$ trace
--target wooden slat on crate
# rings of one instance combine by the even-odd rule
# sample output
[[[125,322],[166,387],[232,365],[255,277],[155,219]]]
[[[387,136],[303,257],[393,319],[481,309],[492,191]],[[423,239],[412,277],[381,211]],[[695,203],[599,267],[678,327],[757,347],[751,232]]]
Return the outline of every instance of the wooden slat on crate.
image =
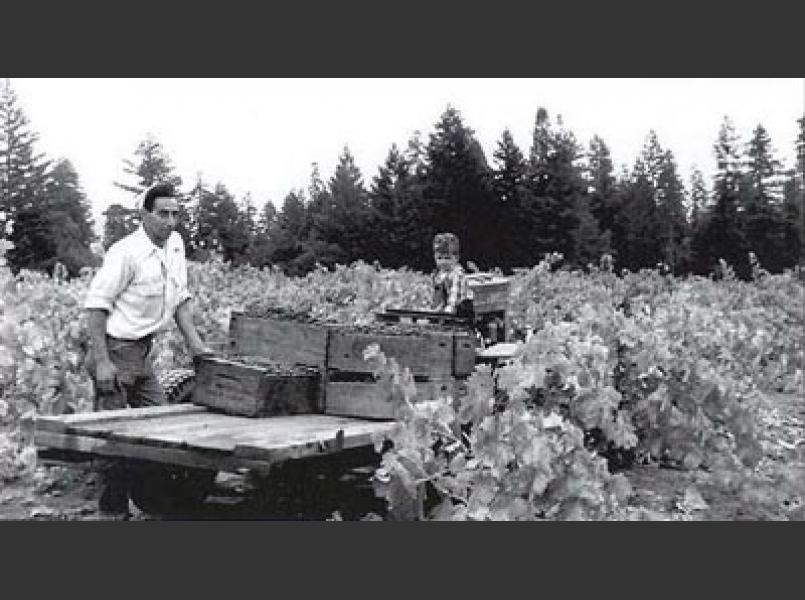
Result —
[[[366,372],[370,370],[363,357],[364,350],[373,343],[379,344],[381,351],[389,358],[395,358],[402,368],[408,367],[414,375],[419,375],[435,377],[453,375],[453,334],[428,332],[420,335],[381,335],[369,333],[360,333],[334,329],[331,333],[328,351],[327,365],[331,369],[356,372]]]
[[[324,367],[326,354],[327,329],[321,326],[266,317],[251,317],[235,312],[231,315],[229,336],[230,340],[230,349],[234,354],[259,356],[291,365],[298,364]]]
[[[476,341],[471,335],[463,333],[456,333],[454,336],[454,351],[453,353],[454,361],[452,374],[457,377],[464,377],[469,375],[473,372],[476,361]]]
[[[340,415],[356,417],[383,419],[395,419],[395,407],[401,399],[399,389],[395,389],[386,382],[328,382],[326,390],[326,400],[325,413],[331,415]],[[455,380],[449,379],[415,383],[416,394],[412,402],[425,402],[435,400],[441,397],[453,396],[455,392]]]
[[[317,411],[319,400],[319,372],[311,370],[303,371],[294,367],[284,368],[278,372],[262,366],[214,358],[205,358],[199,365],[196,384],[192,396],[192,403],[223,411],[228,414],[255,417],[311,413]]]
[[[415,310],[395,309],[386,309],[386,312],[375,313],[375,318],[380,321],[391,322],[399,322],[405,319],[415,322],[422,320],[433,323],[437,323],[447,325],[467,326],[471,325],[468,318],[464,317],[459,317],[451,313]]]

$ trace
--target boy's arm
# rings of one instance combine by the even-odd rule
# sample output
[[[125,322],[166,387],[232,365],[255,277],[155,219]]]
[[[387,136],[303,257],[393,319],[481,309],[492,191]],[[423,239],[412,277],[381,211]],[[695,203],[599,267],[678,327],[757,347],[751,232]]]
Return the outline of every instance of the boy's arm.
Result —
[[[466,285],[466,277],[462,268],[460,266],[452,271],[448,280],[449,289],[447,302],[445,308],[446,312],[455,312],[460,301],[464,299]]]
[[[443,283],[439,278],[437,274],[432,274],[432,294],[431,311],[442,311],[444,307],[444,294]]]

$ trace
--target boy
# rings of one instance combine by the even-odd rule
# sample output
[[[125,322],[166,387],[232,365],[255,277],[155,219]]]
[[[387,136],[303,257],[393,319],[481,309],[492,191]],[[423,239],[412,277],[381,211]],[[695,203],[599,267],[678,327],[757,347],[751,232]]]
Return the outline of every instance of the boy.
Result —
[[[434,238],[433,247],[436,270],[433,275],[433,294],[432,311],[452,313],[459,317],[468,318],[471,323],[474,319],[472,293],[465,276],[464,271],[459,262],[459,240],[453,233],[439,233]]]

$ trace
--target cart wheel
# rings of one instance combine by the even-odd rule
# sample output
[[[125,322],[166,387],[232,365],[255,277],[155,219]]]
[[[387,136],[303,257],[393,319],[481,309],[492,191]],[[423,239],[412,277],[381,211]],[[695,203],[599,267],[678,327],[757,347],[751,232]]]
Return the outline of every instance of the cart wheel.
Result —
[[[186,403],[191,401],[191,396],[195,381],[195,371],[191,369],[174,369],[166,373],[161,379],[161,384],[168,404]]]
[[[142,462],[133,467],[131,475],[131,499],[139,509],[148,514],[166,516],[179,516],[191,513],[200,506],[213,488],[216,472],[212,470],[172,466],[158,463]]]

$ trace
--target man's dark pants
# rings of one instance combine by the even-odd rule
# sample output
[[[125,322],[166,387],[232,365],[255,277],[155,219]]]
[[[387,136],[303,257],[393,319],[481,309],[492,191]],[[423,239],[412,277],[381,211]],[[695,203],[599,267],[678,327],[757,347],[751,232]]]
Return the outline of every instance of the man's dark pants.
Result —
[[[101,392],[95,381],[95,410],[111,410],[129,407],[141,407],[165,404],[166,400],[161,386],[154,372],[150,352],[152,347],[153,335],[139,340],[124,340],[107,336],[106,340],[109,357],[118,370],[117,384],[112,392],[107,393]],[[101,511],[112,513],[128,513],[128,505],[130,481],[130,470],[126,459],[101,459],[96,462],[102,485],[99,507]],[[90,372],[95,372],[94,365]]]

